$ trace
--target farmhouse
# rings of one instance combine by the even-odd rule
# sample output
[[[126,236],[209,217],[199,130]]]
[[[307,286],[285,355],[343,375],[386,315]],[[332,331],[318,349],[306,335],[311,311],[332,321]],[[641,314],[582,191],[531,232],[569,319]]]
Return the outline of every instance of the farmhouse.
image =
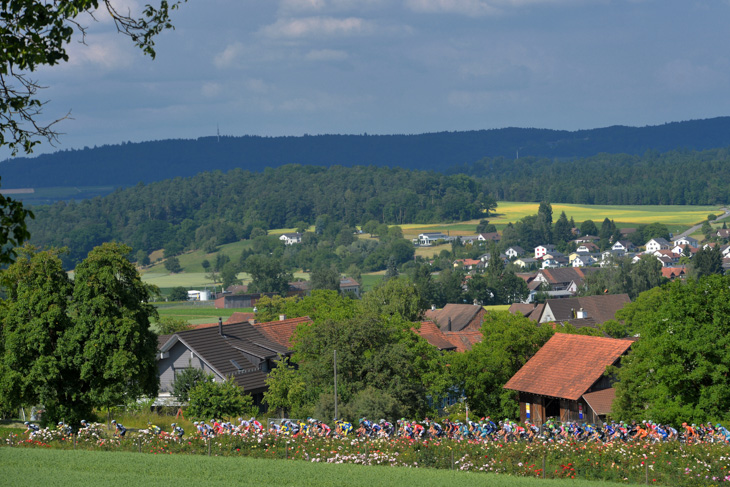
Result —
[[[441,310],[427,310],[424,316],[428,319],[435,322],[438,327],[444,332],[454,332],[468,329],[478,331],[481,329],[482,321],[486,310],[481,306],[466,304],[446,304]]]
[[[417,239],[415,243],[422,246],[430,246],[439,241],[450,242],[455,238],[440,232],[436,232],[434,233],[423,233],[419,234]]]
[[[278,238],[286,244],[284,245],[292,245],[296,244],[301,243],[302,238],[302,234],[298,232],[293,233],[284,233]]]
[[[538,323],[555,322],[563,322],[576,319],[592,319],[596,324],[600,324],[615,318],[615,313],[631,301],[628,294],[600,295],[573,298],[555,299],[548,299],[545,303],[544,309],[538,320]]]
[[[504,388],[517,391],[520,410],[520,421],[528,420],[540,424],[550,418],[555,418],[561,421],[579,421],[589,423],[596,423],[603,420],[611,410],[611,405],[615,396],[612,386],[613,378],[604,375],[606,367],[619,364],[620,359],[628,350],[633,341],[599,337],[557,333],[505,384]]]
[[[247,393],[251,394],[255,405],[262,407],[263,393],[267,388],[265,381],[269,371],[273,369],[281,356],[289,356],[290,352],[287,347],[268,338],[248,322],[224,325],[220,320],[217,326],[182,331],[174,334],[159,337],[158,346],[158,372],[160,379],[160,397],[170,396],[175,378],[183,370],[189,368],[197,368],[213,375],[216,381],[222,381],[230,377]]]

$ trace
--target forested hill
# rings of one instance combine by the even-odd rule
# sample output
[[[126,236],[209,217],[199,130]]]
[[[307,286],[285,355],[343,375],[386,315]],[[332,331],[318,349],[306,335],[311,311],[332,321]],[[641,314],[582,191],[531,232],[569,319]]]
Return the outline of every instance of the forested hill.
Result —
[[[189,177],[204,171],[242,169],[256,171],[288,164],[353,166],[362,165],[397,167],[411,169],[444,171],[486,158],[503,157],[513,159],[519,150],[520,157],[563,159],[589,157],[601,153],[622,153],[640,155],[649,150],[663,152],[679,148],[695,150],[730,146],[730,116],[711,119],[680,122],[639,128],[620,126],[588,130],[568,131],[514,128],[461,132],[448,132],[414,135],[325,135],[294,137],[203,137],[196,140],[169,140],[115,145],[64,151],[32,158],[17,158],[0,163],[0,173],[3,188],[78,186],[128,186],[178,177]]]
[[[353,226],[371,220],[392,224],[421,223],[475,219],[487,215],[484,210],[496,208],[496,202],[484,192],[483,184],[475,179],[460,175],[449,176],[433,172],[359,166],[354,168],[334,167],[330,168],[292,165],[256,173],[236,169],[226,173],[209,171],[190,178],[177,178],[118,190],[109,195],[79,202],[63,202],[33,208],[36,218],[28,222],[32,245],[68,246],[70,254],[62,257],[69,268],[85,257],[89,250],[102,242],[116,240],[148,252],[162,248],[174,254],[185,249],[214,248],[218,245],[249,238],[254,228],[305,228],[322,218],[344,223],[352,234]]]

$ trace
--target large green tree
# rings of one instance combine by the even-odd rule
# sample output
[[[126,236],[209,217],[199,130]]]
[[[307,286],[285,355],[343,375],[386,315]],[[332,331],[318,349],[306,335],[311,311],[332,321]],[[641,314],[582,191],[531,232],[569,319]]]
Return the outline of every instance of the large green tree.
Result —
[[[131,248],[120,244],[106,243],[91,251],[85,260],[75,270],[72,311],[73,327],[69,330],[63,351],[74,370],[78,370],[91,402],[98,407],[110,407],[128,402],[142,396],[156,396],[159,382],[155,357],[157,344],[156,336],[150,330],[150,318],[157,318],[157,313],[153,305],[149,303],[154,289],[143,282],[134,266],[127,258]]]
[[[699,422],[730,419],[730,320],[730,278],[712,274],[698,280],[676,281],[641,294],[636,301],[618,312],[618,318],[623,320],[630,332],[641,337],[632,346],[629,354],[621,362],[621,367],[617,369],[616,399],[613,404],[613,416],[623,418],[650,419],[664,423]]]
[[[69,376],[64,357],[60,352],[59,343],[73,324],[67,309],[72,292],[73,285],[63,268],[56,251],[35,252],[33,248],[27,247],[22,250],[18,259],[2,275],[2,286],[7,296],[0,304],[0,410],[5,413],[16,411],[18,407],[44,403],[52,412],[56,412],[61,404],[80,404],[70,399],[75,381]],[[88,406],[84,405],[81,409],[88,411]]]
[[[272,257],[261,255],[252,255],[245,262],[244,270],[250,274],[252,280],[248,291],[262,293],[276,293],[285,295],[289,288],[289,282],[293,279],[293,275],[285,269],[280,260]]]
[[[505,311],[486,313],[481,330],[483,337],[482,341],[474,345],[471,351],[451,356],[451,372],[466,397],[470,408],[481,415],[515,418],[519,416],[518,404],[515,391],[503,389],[504,384],[527,362],[554,333],[550,326],[539,326],[533,321],[518,314],[513,314]]]

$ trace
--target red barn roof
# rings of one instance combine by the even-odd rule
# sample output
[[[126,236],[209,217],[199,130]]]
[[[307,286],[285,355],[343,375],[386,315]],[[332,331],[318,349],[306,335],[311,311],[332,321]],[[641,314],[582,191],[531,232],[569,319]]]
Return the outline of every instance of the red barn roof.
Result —
[[[505,385],[504,388],[529,393],[573,400],[578,400],[603,374],[607,366],[614,364],[630,347],[632,341],[600,337],[556,333]]]

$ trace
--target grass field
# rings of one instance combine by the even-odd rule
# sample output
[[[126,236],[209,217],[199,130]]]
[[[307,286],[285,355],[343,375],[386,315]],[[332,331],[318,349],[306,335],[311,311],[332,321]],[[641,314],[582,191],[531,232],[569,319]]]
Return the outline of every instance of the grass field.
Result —
[[[27,449],[3,447],[0,451],[0,462],[3,472],[0,484],[6,486],[49,485],[60,487],[75,485],[91,485],[95,487],[156,486],[165,485],[242,486],[361,486],[366,487],[395,485],[400,487],[414,485],[421,487],[452,485],[463,487],[478,486],[503,487],[570,486],[577,487],[604,486],[608,487],[620,484],[574,480],[546,480],[444,470],[417,469],[310,463],[302,461],[266,460],[243,458],[221,458],[201,456],[140,454],[136,453]]]
[[[212,301],[210,306],[195,306],[183,305],[158,307],[158,311],[160,318],[166,317],[184,320],[192,324],[215,323],[220,316],[225,321],[235,312],[252,312],[252,308],[239,308],[217,309],[213,308]]]
[[[691,206],[671,205],[663,206],[655,205],[651,206],[631,205],[585,205],[552,203],[553,221],[557,220],[561,212],[565,211],[568,218],[573,218],[578,223],[590,219],[599,225],[606,218],[614,220],[618,227],[629,227],[658,222],[666,224],[671,232],[683,231],[690,226],[706,219],[708,214],[714,213],[719,215],[723,213],[718,206]],[[490,217],[489,221],[501,229],[509,222],[515,222],[523,217],[536,214],[540,203],[506,202],[499,202],[496,215]],[[413,224],[402,225],[404,236],[409,238],[416,237],[419,233],[439,231],[448,232],[452,235],[474,235],[478,220],[448,224],[431,224],[427,225]]]

